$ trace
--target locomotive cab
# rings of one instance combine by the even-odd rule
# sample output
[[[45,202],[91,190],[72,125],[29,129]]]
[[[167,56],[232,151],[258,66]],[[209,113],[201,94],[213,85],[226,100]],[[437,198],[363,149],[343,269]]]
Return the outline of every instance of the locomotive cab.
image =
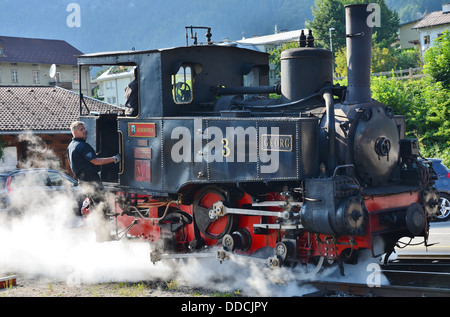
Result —
[[[186,125],[192,136],[194,133],[192,124],[195,118],[226,116],[234,99],[241,100],[254,94],[268,97],[268,93],[276,91],[275,87],[268,87],[269,77],[268,54],[252,50],[228,46],[206,45],[208,46],[180,47],[159,50],[88,54],[78,57],[79,69],[86,67],[106,67],[113,83],[105,88],[115,92],[113,99],[122,110],[111,113],[91,113],[80,99],[80,116],[89,131],[88,140],[100,157],[121,153],[122,163],[118,166],[103,166],[101,175],[104,182],[137,188],[143,191],[162,194],[175,193],[182,184],[183,180],[165,189],[168,180],[172,182],[171,172],[165,171],[163,167],[173,162],[163,155],[168,142],[164,140],[165,126],[171,129]],[[124,69],[129,71],[134,69],[135,81],[135,90],[125,98],[126,91],[117,91],[117,83],[122,77]],[[196,167],[189,163],[190,174],[185,179],[196,178],[204,166]],[[130,115],[128,98],[135,97],[136,112]],[[226,89],[237,90],[231,97]],[[163,124],[165,118],[173,118]],[[250,87],[255,87],[253,93]],[[243,87],[245,94],[240,91]],[[187,121],[182,119],[190,117]]]
[[[211,46],[185,47],[178,47],[169,49],[135,52],[105,53],[89,54],[78,57],[79,67],[113,67],[119,70],[114,72],[111,78],[115,80],[120,78],[120,69],[135,68],[135,73],[138,91],[138,113],[134,117],[141,119],[187,115],[210,115],[214,113],[214,107],[216,102],[218,89],[227,87],[268,86],[268,54],[246,49],[226,46]],[[125,106],[124,91],[116,91],[116,105]],[[116,86],[105,88],[116,89]],[[107,73],[113,73],[110,69]]]

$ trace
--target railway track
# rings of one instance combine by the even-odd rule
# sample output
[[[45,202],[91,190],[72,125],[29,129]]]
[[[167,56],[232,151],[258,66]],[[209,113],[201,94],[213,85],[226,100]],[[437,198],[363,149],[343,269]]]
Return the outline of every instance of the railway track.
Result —
[[[424,287],[401,285],[382,285],[379,287],[370,287],[366,284],[360,283],[353,283],[333,281],[314,281],[309,284],[313,286],[319,290],[317,292],[305,295],[306,296],[314,297],[331,296],[350,296],[373,297],[450,297],[450,289],[435,287]]]
[[[400,256],[395,260],[385,265],[380,265],[381,272],[389,283],[374,286],[366,283],[356,283],[345,281],[334,280],[330,281],[325,280],[308,282],[308,284],[314,286],[318,291],[305,296],[351,296],[374,297],[450,297],[450,256],[443,254],[410,254]]]

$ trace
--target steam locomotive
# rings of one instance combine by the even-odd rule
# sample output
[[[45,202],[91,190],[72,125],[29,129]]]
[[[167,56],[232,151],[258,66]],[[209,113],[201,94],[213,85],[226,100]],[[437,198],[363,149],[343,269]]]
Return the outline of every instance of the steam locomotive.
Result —
[[[138,114],[132,117],[119,113],[89,113],[84,106],[80,87],[80,118],[90,133],[87,140],[103,158],[120,152],[122,159],[120,165],[103,165],[101,176],[106,188],[115,194],[111,209],[115,234],[139,237],[152,243],[151,262],[211,256],[225,262],[230,256],[261,257],[272,267],[324,262],[353,263],[361,250],[370,250],[373,256],[392,252],[401,237],[423,237],[426,244],[430,219],[437,213],[439,196],[435,188],[433,172],[420,154],[417,139],[405,139],[405,117],[394,114],[388,106],[372,99],[370,87],[371,39],[372,30],[367,21],[369,14],[366,4],[345,6],[348,73],[348,87],[333,85],[333,60],[331,51],[314,47],[312,38],[300,37],[300,47],[284,51],[281,56],[281,85],[269,86],[269,54],[230,45],[216,45],[211,42],[211,31],[207,31],[207,43],[157,50],[89,54],[78,57],[78,68],[104,65],[136,68]]]

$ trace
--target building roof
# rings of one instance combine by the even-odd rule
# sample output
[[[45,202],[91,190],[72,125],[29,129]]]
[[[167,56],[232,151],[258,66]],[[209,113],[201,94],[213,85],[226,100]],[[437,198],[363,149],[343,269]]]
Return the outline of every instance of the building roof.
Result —
[[[98,77],[95,80],[96,82],[122,78],[134,78],[134,70],[137,67],[134,67],[112,66]]]
[[[408,26],[409,24],[413,24],[414,22],[414,24],[421,20],[422,18],[418,19],[417,19],[402,23],[399,24],[399,27]]]
[[[0,109],[2,114],[0,117],[0,134],[15,134],[25,131],[29,131],[45,133],[70,133],[70,124],[74,121],[78,120],[80,112],[79,95],[71,91],[58,87],[14,86],[0,86]],[[85,102],[90,111],[102,112],[119,110],[120,108],[88,97],[84,97]],[[83,113],[88,113],[84,107]]]
[[[298,41],[302,30],[296,30],[292,31],[281,32],[269,35],[254,37],[244,39],[237,41],[238,43],[245,44],[259,45],[266,44],[277,44],[292,41]],[[308,35],[308,30],[304,29],[305,35]]]
[[[1,51],[0,58],[0,62],[27,63],[52,64],[65,65],[77,65],[77,60],[76,56],[82,55],[83,53],[68,43],[62,40],[41,39],[0,36],[0,47]]]
[[[431,27],[446,24],[450,24],[450,12],[437,11],[433,12],[432,12],[426,16],[411,28],[416,29]]]

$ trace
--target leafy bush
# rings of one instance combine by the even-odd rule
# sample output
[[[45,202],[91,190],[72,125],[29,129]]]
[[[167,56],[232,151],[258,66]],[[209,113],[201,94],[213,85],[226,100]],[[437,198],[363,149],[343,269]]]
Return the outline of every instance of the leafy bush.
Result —
[[[424,61],[424,72],[430,76],[414,80],[397,80],[384,77],[372,77],[372,94],[374,98],[394,109],[395,113],[405,115],[407,125],[408,137],[417,137],[422,145],[421,152],[423,156],[443,158],[445,164],[450,166],[450,156],[449,152],[450,144],[450,34],[447,29],[433,44],[433,46],[426,51]]]
[[[413,48],[410,48],[406,49],[399,49],[394,52],[397,59],[398,60],[397,69],[419,68],[423,66],[422,64],[420,52],[418,49]]]
[[[372,77],[372,97],[392,108],[396,114],[406,115],[406,123],[407,137],[417,137],[421,145],[421,152],[424,157],[438,157],[444,159],[444,163],[450,166],[450,157],[449,153],[450,143],[450,90],[445,88],[442,82],[436,82],[432,78],[428,77],[412,80],[400,80],[390,79],[386,77]]]

